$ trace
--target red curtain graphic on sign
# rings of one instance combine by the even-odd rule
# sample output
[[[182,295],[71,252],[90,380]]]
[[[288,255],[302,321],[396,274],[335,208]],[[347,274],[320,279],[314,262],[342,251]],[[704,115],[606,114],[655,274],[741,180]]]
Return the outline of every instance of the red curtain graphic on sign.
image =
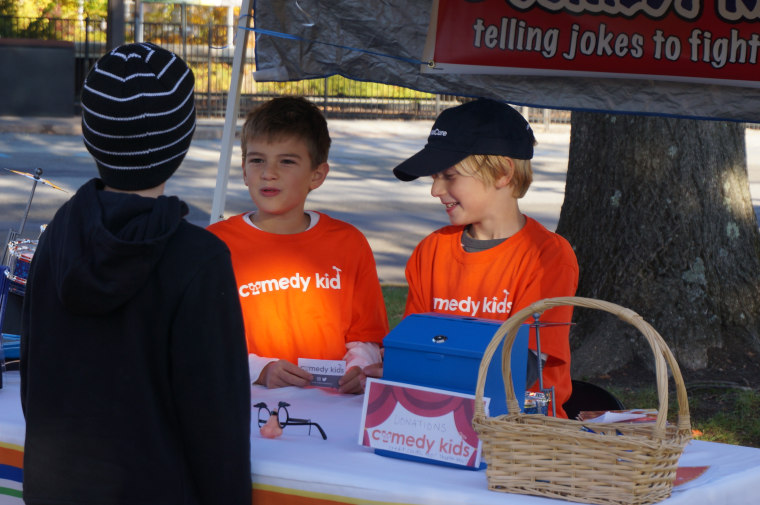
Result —
[[[421,417],[438,417],[453,411],[456,428],[464,441],[474,447],[478,447],[478,437],[471,424],[474,410],[474,399],[448,395],[425,390],[411,389],[379,383],[374,383],[370,389],[367,407],[364,438],[365,445],[369,445],[367,429],[380,425],[391,415],[397,403],[401,405],[410,412]]]

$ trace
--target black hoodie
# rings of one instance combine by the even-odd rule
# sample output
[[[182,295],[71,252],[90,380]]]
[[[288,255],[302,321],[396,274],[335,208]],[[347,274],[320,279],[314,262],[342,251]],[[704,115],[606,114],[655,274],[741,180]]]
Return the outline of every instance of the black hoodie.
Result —
[[[251,504],[250,447],[250,390],[243,324],[227,246],[210,233],[183,220],[187,206],[175,197],[148,198],[103,190],[102,182],[95,178],[81,187],[70,201],[63,205],[42,235],[32,261],[24,302],[21,347],[21,398],[26,420],[24,459],[24,499],[27,504]]]

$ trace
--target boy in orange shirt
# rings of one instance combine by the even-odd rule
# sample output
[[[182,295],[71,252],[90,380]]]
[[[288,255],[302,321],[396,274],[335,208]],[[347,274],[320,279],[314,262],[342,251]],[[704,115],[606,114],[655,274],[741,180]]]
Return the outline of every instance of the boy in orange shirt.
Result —
[[[432,233],[416,247],[406,266],[406,276],[409,286],[405,314],[431,312],[504,320],[532,303],[544,298],[575,295],[578,281],[578,264],[572,248],[566,240],[520,212],[517,200],[524,196],[532,180],[531,160],[535,141],[530,125],[519,113],[506,104],[486,99],[480,99],[443,111],[436,120],[424,149],[396,167],[393,174],[404,182],[422,176],[433,176],[431,195],[440,198],[452,224]],[[569,325],[541,328],[544,388],[554,386],[557,416],[566,417],[561,407],[571,394]],[[541,318],[542,322],[571,322],[572,307],[559,307],[548,311]],[[537,390],[536,353],[527,362],[536,364],[531,377],[530,367],[528,384]],[[535,333],[532,331],[529,347],[536,352]]]
[[[303,98],[281,97],[262,104],[247,114],[241,133],[243,178],[256,209],[208,226],[209,230],[225,241],[230,250],[245,324],[251,381],[268,387],[307,386],[313,375],[295,365],[300,358],[346,361],[346,373],[339,381],[339,392],[362,393],[364,385],[364,368],[381,362],[380,343],[389,330],[384,302],[371,249],[363,234],[351,225],[318,212],[304,210],[308,193],[322,185],[329,171],[327,160],[331,140],[324,117],[315,105]]]

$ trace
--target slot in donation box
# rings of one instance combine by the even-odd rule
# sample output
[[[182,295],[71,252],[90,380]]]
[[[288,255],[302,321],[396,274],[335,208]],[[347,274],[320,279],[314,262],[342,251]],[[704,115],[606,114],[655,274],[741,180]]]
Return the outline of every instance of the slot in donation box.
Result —
[[[384,339],[384,366],[383,379],[393,381],[470,394],[475,394],[478,373],[484,351],[503,322],[487,319],[431,313],[407,315]],[[522,410],[525,391],[526,373],[528,354],[529,324],[523,324],[518,331],[511,353],[511,371],[515,394]],[[490,398],[490,416],[506,414],[506,397],[501,362],[503,341],[497,349],[489,366],[483,396]]]

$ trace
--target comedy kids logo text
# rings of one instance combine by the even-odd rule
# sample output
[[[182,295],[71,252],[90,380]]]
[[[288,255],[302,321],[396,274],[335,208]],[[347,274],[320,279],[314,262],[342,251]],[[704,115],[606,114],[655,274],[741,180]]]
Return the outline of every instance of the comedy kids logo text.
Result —
[[[258,280],[240,285],[238,289],[239,295],[244,298],[250,296],[255,296],[272,292],[292,289],[296,289],[306,293],[311,286],[315,289],[324,289],[341,290],[341,269],[336,266],[332,266],[333,272],[317,273],[307,276],[303,276],[299,271],[292,275],[269,279]]]
[[[512,306],[512,301],[509,301],[509,290],[503,289],[503,297],[494,296],[490,297],[486,296],[479,300],[468,296],[465,298],[433,298],[434,311],[438,312],[458,314],[461,313],[474,317],[481,317],[498,314],[506,316],[510,314]]]

